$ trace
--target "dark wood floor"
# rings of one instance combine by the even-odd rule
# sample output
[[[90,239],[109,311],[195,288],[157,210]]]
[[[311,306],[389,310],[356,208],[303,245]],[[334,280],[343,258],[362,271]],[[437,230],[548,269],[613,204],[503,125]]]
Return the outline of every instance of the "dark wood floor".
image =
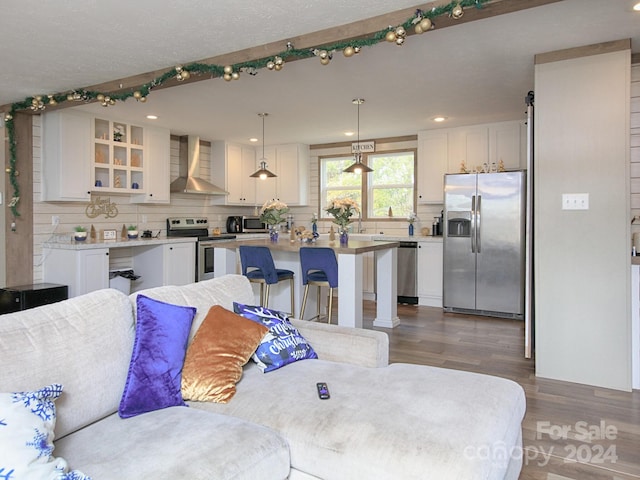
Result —
[[[630,393],[535,377],[534,362],[523,357],[523,323],[519,321],[443,313],[439,308],[399,305],[397,310],[402,323],[394,329],[374,328],[388,333],[390,340],[390,361],[429,365],[500,376],[514,380],[525,389],[527,400],[527,411],[523,424],[523,468],[520,480],[627,480],[640,478],[640,390]],[[364,326],[371,329],[375,311],[374,302],[365,302]]]

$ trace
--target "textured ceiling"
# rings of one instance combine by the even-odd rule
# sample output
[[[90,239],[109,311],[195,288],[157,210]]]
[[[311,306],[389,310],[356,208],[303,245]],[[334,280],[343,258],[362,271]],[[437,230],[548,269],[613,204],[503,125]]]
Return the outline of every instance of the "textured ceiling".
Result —
[[[441,29],[408,38],[402,47],[384,43],[364,49],[358,56],[347,59],[338,51],[329,65],[323,67],[316,58],[287,63],[281,72],[262,70],[255,76],[243,75],[239,81],[208,80],[152,92],[146,104],[130,100],[107,109],[95,104],[78,108],[140,123],[148,123],[147,113],[159,115],[157,123],[177,134],[195,134],[206,140],[228,139],[245,143],[250,136],[261,136],[260,112],[267,112],[266,143],[304,142],[313,144],[346,140],[342,132],[356,127],[356,107],[350,103],[354,97],[366,98],[361,110],[361,139],[414,134],[419,130],[433,128],[432,116],[446,115],[450,126],[524,118],[524,97],[534,86],[534,54],[632,37],[633,52],[640,48],[640,13],[632,13],[633,0],[565,0],[552,4]],[[296,2],[275,0],[161,2],[148,0],[127,2],[12,0],[0,3],[0,32],[5,40],[0,52],[0,104],[13,102],[38,93],[52,93],[113,80],[265,44],[415,6],[415,0],[359,0],[348,2],[333,0]]]

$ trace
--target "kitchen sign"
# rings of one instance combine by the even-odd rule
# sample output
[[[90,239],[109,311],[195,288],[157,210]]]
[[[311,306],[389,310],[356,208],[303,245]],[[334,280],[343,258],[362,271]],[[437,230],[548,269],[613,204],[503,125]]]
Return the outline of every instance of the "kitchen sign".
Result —
[[[371,153],[375,152],[375,141],[369,141],[365,142],[353,142],[351,148],[352,146],[352,153]]]

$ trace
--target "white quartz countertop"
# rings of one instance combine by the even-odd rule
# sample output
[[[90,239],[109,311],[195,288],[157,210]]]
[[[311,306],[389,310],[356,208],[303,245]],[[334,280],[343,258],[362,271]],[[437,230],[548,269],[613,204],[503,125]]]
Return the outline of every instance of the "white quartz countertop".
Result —
[[[179,237],[169,238],[165,237],[155,238],[140,238],[129,240],[101,240],[95,241],[87,240],[80,243],[70,239],[66,242],[45,242],[42,248],[72,250],[85,250],[107,248],[138,247],[177,243],[196,243],[197,237]]]

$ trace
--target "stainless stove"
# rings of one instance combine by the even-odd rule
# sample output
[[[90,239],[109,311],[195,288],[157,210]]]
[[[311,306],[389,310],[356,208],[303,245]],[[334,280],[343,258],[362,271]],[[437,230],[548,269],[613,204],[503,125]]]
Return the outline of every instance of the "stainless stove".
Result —
[[[237,238],[234,234],[209,235],[209,223],[207,217],[172,217],[166,219],[167,231],[167,237],[198,237],[196,252],[196,281],[206,280],[214,277],[214,245],[216,241],[230,240]]]

